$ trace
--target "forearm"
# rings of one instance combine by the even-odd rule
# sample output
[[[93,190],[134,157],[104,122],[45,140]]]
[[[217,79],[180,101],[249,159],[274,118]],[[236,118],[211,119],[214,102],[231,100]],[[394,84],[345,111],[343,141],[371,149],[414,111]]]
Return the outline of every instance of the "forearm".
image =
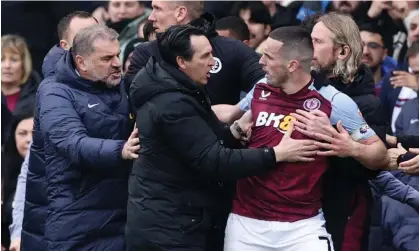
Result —
[[[121,155],[123,146],[126,141],[120,140],[115,140],[101,139],[86,137],[81,138],[75,137],[71,140],[69,140],[69,144],[66,146],[62,146],[58,145],[62,152],[68,152],[70,160],[74,163],[81,163],[86,166],[92,167],[103,168],[108,168],[117,166],[124,162]]]
[[[206,173],[215,177],[228,180],[244,178],[245,177],[259,175],[275,167],[276,162],[275,159],[275,155],[272,148],[260,149],[229,149],[218,145],[219,146],[213,146],[203,159],[199,160],[199,162],[194,163],[194,166],[200,168],[202,173]]]
[[[380,142],[381,143],[366,145],[368,144],[362,144],[357,142],[355,143],[354,152],[352,157],[361,163],[362,165],[371,170],[376,170],[381,169],[386,170],[389,164],[390,159],[387,154],[387,150],[384,145]]]

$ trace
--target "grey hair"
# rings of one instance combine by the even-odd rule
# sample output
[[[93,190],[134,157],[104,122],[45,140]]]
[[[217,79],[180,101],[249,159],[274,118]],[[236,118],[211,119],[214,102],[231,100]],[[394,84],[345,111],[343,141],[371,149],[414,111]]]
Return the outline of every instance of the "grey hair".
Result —
[[[77,33],[74,39],[72,49],[72,53],[73,57],[79,55],[84,57],[88,56],[95,51],[94,43],[99,39],[104,40],[113,41],[118,39],[118,34],[115,30],[108,27],[104,25],[98,24],[97,25],[93,25],[82,29]]]

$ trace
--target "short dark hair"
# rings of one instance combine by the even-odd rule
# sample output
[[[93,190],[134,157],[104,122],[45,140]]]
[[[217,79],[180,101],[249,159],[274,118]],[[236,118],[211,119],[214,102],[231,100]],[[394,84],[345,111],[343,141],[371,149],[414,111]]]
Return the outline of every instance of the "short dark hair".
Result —
[[[205,36],[205,33],[200,29],[194,27],[190,25],[173,25],[157,38],[159,50],[163,60],[167,63],[173,66],[178,67],[176,59],[179,56],[187,60],[191,60],[195,52],[191,44],[191,36],[194,35],[201,36]]]
[[[66,35],[67,37],[67,32],[70,24],[72,20],[76,17],[85,19],[90,18],[92,18],[96,20],[97,23],[96,17],[95,19],[90,13],[83,11],[75,11],[68,14],[61,19],[57,27],[57,32],[59,40],[65,39]]]
[[[144,39],[147,41],[149,41],[150,35],[154,33],[156,33],[155,28],[153,26],[152,22],[151,22],[147,20],[146,20],[144,25],[143,27],[143,31]]]
[[[310,72],[311,61],[312,61],[314,51],[312,42],[311,35],[305,28],[298,26],[288,26],[284,27],[281,27],[274,30],[270,33],[269,37],[283,43],[281,50],[281,52],[286,58],[291,60],[294,59],[298,60],[304,68],[305,71]]]
[[[406,54],[408,59],[409,58],[415,56],[418,54],[419,54],[419,41],[415,41],[415,43],[414,41],[408,49]]]
[[[241,10],[246,10],[247,8],[250,12],[250,16],[249,21],[255,23],[267,25],[272,25],[272,18],[268,9],[261,1],[251,1],[249,2],[237,2],[235,6],[233,6],[232,14],[235,16],[239,16]]]
[[[366,22],[359,25],[359,27],[360,32],[363,31],[364,31],[372,33],[379,34],[383,43],[383,46],[387,49],[392,49],[393,41],[392,36],[387,34],[385,31],[383,26],[379,26],[379,25],[375,23]]]
[[[250,35],[249,30],[247,25],[241,18],[234,16],[230,16],[222,18],[216,22],[216,30],[229,30],[233,35],[236,39],[243,41],[248,40],[250,39]]]

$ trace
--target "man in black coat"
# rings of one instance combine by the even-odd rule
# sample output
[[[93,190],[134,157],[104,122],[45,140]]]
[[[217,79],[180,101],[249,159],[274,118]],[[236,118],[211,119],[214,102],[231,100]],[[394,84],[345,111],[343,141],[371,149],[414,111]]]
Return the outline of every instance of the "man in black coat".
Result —
[[[241,147],[239,139],[251,124],[250,119],[245,117],[231,126],[223,125],[213,113],[204,87],[209,81],[211,68],[214,64],[210,42],[201,30],[188,25],[170,27],[157,41],[163,60],[158,63],[153,56],[147,64],[136,76],[130,88],[130,94],[137,111],[136,121],[139,131],[141,150],[139,159],[135,161],[129,182],[129,194],[127,215],[126,236],[128,250],[136,250],[219,251],[223,250],[224,233],[227,217],[231,209],[232,196],[234,189],[230,185],[221,186],[222,183],[233,185],[236,179],[261,174],[275,167],[276,162],[294,160],[296,156],[309,156],[310,151],[304,149],[303,144],[313,144],[311,140],[296,140],[289,138],[288,143],[284,141],[272,148],[232,149]]]
[[[260,57],[254,51],[240,41],[219,36],[215,29],[215,23],[214,16],[209,13],[203,14],[203,1],[153,1],[152,5],[153,10],[149,17],[149,21],[152,22],[157,34],[164,32],[170,25],[181,24],[190,24],[203,30],[208,38],[213,49],[212,53],[215,61],[215,64],[210,71],[212,75],[206,88],[212,104],[236,104],[240,99],[240,92],[243,91],[247,93],[254,85],[258,81],[263,78],[265,74],[258,63]],[[156,41],[151,42],[139,45],[135,48],[130,65],[124,79],[126,83],[131,84],[134,77],[146,64],[151,56],[155,57],[157,62],[161,61],[161,56]]]

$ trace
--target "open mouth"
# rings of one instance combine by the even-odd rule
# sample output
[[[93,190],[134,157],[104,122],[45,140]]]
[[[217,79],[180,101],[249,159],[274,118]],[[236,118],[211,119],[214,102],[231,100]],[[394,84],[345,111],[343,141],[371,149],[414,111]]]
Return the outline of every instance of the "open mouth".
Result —
[[[121,76],[121,72],[119,71],[115,72],[111,74],[113,77],[120,77]]]
[[[208,71],[208,73],[206,75],[207,80],[209,80],[211,75]]]

